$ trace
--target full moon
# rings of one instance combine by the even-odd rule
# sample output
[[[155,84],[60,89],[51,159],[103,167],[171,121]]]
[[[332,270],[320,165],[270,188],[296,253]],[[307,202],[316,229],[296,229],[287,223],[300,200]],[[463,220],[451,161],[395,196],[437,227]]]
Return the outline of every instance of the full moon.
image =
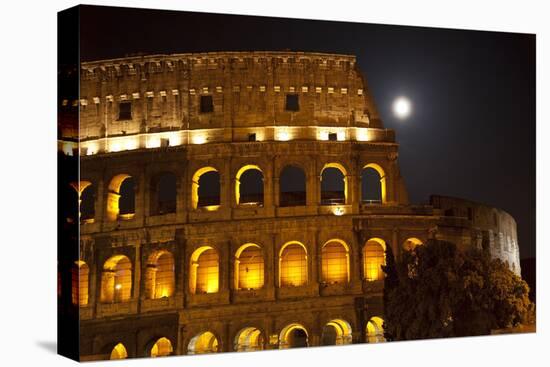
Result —
[[[411,109],[411,104],[409,100],[407,98],[403,97],[399,97],[394,101],[393,106],[394,113],[399,119],[404,119],[410,115]]]

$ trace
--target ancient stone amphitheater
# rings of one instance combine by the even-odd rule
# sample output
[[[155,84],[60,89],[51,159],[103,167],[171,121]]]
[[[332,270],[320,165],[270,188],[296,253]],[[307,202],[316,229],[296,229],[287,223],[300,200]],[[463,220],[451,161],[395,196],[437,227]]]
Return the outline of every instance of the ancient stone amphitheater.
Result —
[[[390,245],[397,257],[403,249],[420,245],[429,238],[447,239],[462,248],[477,246],[506,261],[519,274],[519,252],[514,218],[500,210],[457,198],[431,196],[429,205],[410,205],[398,162],[398,147],[393,130],[385,129],[355,56],[296,52],[218,52],[210,53],[140,56],[82,63],[76,72],[81,83],[78,97],[59,100],[60,160],[79,161],[81,174],[66,184],[67,192],[81,207],[65,217],[65,228],[79,244],[68,260],[60,261],[60,270],[71,268],[72,281],[60,279],[59,296],[71,294],[65,307],[80,318],[80,353],[83,360],[239,351],[384,341],[382,300],[384,249]]]

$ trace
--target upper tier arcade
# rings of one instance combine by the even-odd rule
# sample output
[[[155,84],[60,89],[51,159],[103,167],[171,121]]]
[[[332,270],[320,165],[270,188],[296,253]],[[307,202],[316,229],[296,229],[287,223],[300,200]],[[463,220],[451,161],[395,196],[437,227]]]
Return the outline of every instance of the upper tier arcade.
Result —
[[[117,151],[216,142],[312,140],[394,142],[394,132],[384,128],[365,80],[358,69],[355,56],[332,54],[296,52],[220,52],[141,56],[81,63],[80,72],[80,96],[73,100],[62,99],[60,114],[79,111],[80,129],[60,118],[61,149],[70,154],[80,139],[83,155]]]

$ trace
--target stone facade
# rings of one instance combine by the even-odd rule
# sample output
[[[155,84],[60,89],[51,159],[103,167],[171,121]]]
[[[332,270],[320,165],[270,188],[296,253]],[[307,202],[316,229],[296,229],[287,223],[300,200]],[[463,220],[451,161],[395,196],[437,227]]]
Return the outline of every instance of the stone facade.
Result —
[[[62,101],[67,110],[79,109],[80,129],[60,121],[59,149],[69,156],[80,155],[80,185],[72,183],[82,195],[86,185],[93,188],[93,217],[81,218],[79,260],[88,266],[87,284],[88,302],[80,305],[81,359],[108,359],[115,344],[124,343],[128,357],[150,356],[154,341],[163,336],[171,341],[174,354],[195,353],[196,336],[208,331],[216,337],[216,351],[240,351],[239,334],[248,327],[260,330],[258,349],[283,348],[292,343],[285,339],[289,324],[304,328],[309,346],[326,344],[326,324],[342,322],[346,325],[336,344],[374,341],[367,325],[373,317],[383,318],[382,280],[368,278],[365,245],[374,239],[384,246],[391,246],[397,257],[407,243],[423,243],[429,238],[447,239],[462,247],[477,246],[506,261],[519,274],[519,251],[514,218],[503,211],[457,198],[433,196],[429,205],[410,205],[398,164],[398,147],[393,130],[384,129],[368,87],[357,66],[355,56],[291,52],[222,52],[216,53],[147,56],[82,63],[80,71],[80,98],[76,101]],[[131,265],[129,299],[102,303],[101,295],[108,260],[123,255]],[[263,285],[255,289],[241,289],[235,281],[239,248],[251,243],[259,246],[263,260]],[[152,257],[157,253],[170,253],[173,258],[174,287],[170,297],[150,298],[146,292]],[[217,292],[197,293],[191,285],[196,276],[194,253],[207,245],[219,256]],[[292,287],[281,286],[281,257],[286,244],[299,243],[305,250],[306,283]],[[332,241],[342,243],[346,250],[347,282],[327,282],[324,278],[323,247]],[[282,205],[281,172],[289,165],[300,168],[305,176],[305,204],[296,206]],[[219,174],[219,203],[213,206],[197,206],[198,172],[208,166]],[[256,169],[262,173],[263,193],[262,202],[245,205],[239,200],[241,170]],[[322,178],[326,168],[339,169],[344,181],[344,196],[339,202],[323,202]],[[157,179],[167,172],[175,177],[175,208],[167,213],[159,212],[157,202]],[[134,209],[131,215],[122,215],[116,208],[121,193],[114,183],[121,174],[134,179]],[[363,170],[372,168],[379,174],[380,198],[374,201],[364,200],[362,188]]]

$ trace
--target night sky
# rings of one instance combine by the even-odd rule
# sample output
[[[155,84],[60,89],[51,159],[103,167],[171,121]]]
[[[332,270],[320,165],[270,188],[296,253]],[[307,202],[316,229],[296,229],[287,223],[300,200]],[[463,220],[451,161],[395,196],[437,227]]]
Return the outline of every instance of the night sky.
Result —
[[[81,60],[86,61],[121,57],[134,53],[173,53],[219,51],[282,50],[353,54],[357,56],[359,67],[366,76],[386,128],[394,129],[400,146],[399,162],[412,203],[427,203],[430,193],[461,197],[504,209],[517,220],[521,258],[535,257],[535,35],[351,23],[148,10],[84,6],[81,17]],[[408,97],[413,105],[412,115],[406,120],[395,119],[391,107],[393,100],[400,95]]]

